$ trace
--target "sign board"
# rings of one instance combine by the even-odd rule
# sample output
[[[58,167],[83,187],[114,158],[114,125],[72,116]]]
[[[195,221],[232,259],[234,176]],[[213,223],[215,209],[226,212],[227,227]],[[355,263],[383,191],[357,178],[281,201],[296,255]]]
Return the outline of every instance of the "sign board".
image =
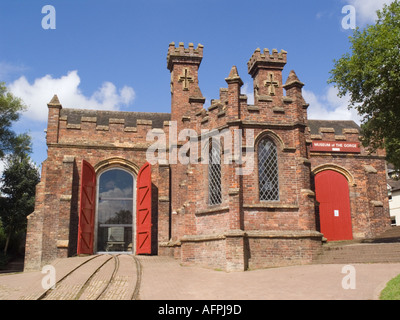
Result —
[[[108,230],[108,241],[111,242],[123,242],[124,240],[124,227],[109,227]]]
[[[334,142],[330,141],[313,141],[311,147],[310,151],[313,152],[331,152],[352,153],[361,153],[360,144],[359,142],[355,142],[335,141]]]
[[[334,215],[335,217],[339,217],[339,210],[334,210]]]

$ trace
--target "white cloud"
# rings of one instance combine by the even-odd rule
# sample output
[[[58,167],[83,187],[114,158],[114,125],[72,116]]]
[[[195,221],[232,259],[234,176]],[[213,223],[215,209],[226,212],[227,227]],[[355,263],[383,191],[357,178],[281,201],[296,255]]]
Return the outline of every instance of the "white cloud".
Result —
[[[31,120],[47,121],[47,104],[52,98],[56,93],[62,105],[67,108],[72,108],[106,110],[118,110],[123,105],[127,105],[133,102],[135,95],[133,88],[125,86],[118,91],[115,85],[110,82],[106,82],[89,97],[85,96],[79,88],[81,80],[77,71],[70,71],[67,75],[59,78],[54,78],[49,75],[34,80],[32,84],[23,76],[8,85],[9,90],[16,96],[21,98],[25,102],[28,107],[28,111],[23,115]]]
[[[22,65],[18,65],[10,63],[4,62],[0,62],[0,82],[4,81],[8,81],[9,77],[16,74],[20,74],[28,69],[28,68]]]
[[[254,104],[254,96],[253,85],[249,85],[248,83],[245,83],[242,88],[241,93],[247,95],[248,100],[247,101],[248,104],[250,105]]]
[[[332,86],[327,88],[325,94],[318,96],[312,92],[307,90],[303,90],[303,96],[306,102],[310,104],[308,111],[308,119],[333,120],[352,120],[359,124],[361,123],[361,118],[357,112],[354,108],[348,110],[349,102],[349,96],[342,98],[338,97],[338,90]]]
[[[348,0],[347,3],[354,6],[356,9],[356,13],[358,21],[357,25],[371,24],[375,22],[377,18],[376,11],[382,9],[385,4],[390,4],[395,0]]]

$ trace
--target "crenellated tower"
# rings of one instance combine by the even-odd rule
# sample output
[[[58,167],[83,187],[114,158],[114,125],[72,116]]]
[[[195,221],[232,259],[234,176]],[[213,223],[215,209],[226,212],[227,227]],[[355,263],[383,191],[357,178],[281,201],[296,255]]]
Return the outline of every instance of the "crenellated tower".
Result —
[[[190,232],[194,232],[194,215],[189,213],[188,202],[189,204],[188,193],[189,183],[188,166],[178,161],[177,153],[179,149],[186,141],[177,141],[178,135],[184,129],[196,129],[196,114],[203,110],[203,106],[205,99],[200,91],[198,77],[198,72],[203,56],[203,46],[199,43],[196,49],[191,42],[186,49],[182,41],[176,48],[174,41],[169,45],[167,57],[167,67],[171,73],[171,125],[169,129],[170,149],[170,153],[169,161],[171,174],[174,178],[171,183],[171,223],[172,227],[171,240],[177,240],[185,233]]]
[[[169,46],[167,57],[167,67],[171,73],[171,80],[170,84],[171,88],[171,121],[177,121],[177,125],[178,133],[182,128],[187,128],[196,113],[202,109],[205,99],[200,91],[198,77],[198,72],[203,56],[203,45],[199,44],[195,49],[193,43],[189,43],[188,48],[185,48],[184,43],[180,42],[178,47],[175,47],[175,43],[173,41]]]
[[[262,50],[256,49],[248,62],[248,73],[253,77],[254,91],[254,107],[249,108],[250,112],[254,111],[267,121],[274,121],[282,123],[305,123],[307,120],[307,105],[304,100],[302,94],[302,88],[304,85],[298,78],[295,72],[291,71],[285,84],[283,81],[282,72],[287,62],[287,52],[283,50],[279,51],[273,48],[272,53],[267,49]]]
[[[267,48],[262,51],[258,47],[255,51],[247,64],[248,66],[248,73],[253,77],[255,106],[261,101],[271,101],[275,102],[278,98],[283,96],[282,71],[287,62],[287,52],[283,50],[279,53],[275,48],[271,53]]]

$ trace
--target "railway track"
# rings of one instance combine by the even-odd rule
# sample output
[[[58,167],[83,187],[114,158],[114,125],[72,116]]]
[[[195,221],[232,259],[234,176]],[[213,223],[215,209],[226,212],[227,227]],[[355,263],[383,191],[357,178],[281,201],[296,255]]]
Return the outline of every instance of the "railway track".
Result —
[[[141,266],[139,261],[134,255],[115,255],[105,254],[103,255],[95,255],[85,260],[63,275],[56,283],[54,289],[51,288],[42,293],[36,300],[137,300],[139,297],[139,293],[141,277]]]

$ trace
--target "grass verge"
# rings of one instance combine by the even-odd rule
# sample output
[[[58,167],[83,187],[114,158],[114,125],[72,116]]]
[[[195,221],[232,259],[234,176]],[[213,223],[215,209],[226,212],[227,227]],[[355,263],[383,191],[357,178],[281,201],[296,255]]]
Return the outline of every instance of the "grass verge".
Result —
[[[388,282],[385,288],[381,293],[380,296],[380,300],[400,300],[400,275],[399,275]]]

